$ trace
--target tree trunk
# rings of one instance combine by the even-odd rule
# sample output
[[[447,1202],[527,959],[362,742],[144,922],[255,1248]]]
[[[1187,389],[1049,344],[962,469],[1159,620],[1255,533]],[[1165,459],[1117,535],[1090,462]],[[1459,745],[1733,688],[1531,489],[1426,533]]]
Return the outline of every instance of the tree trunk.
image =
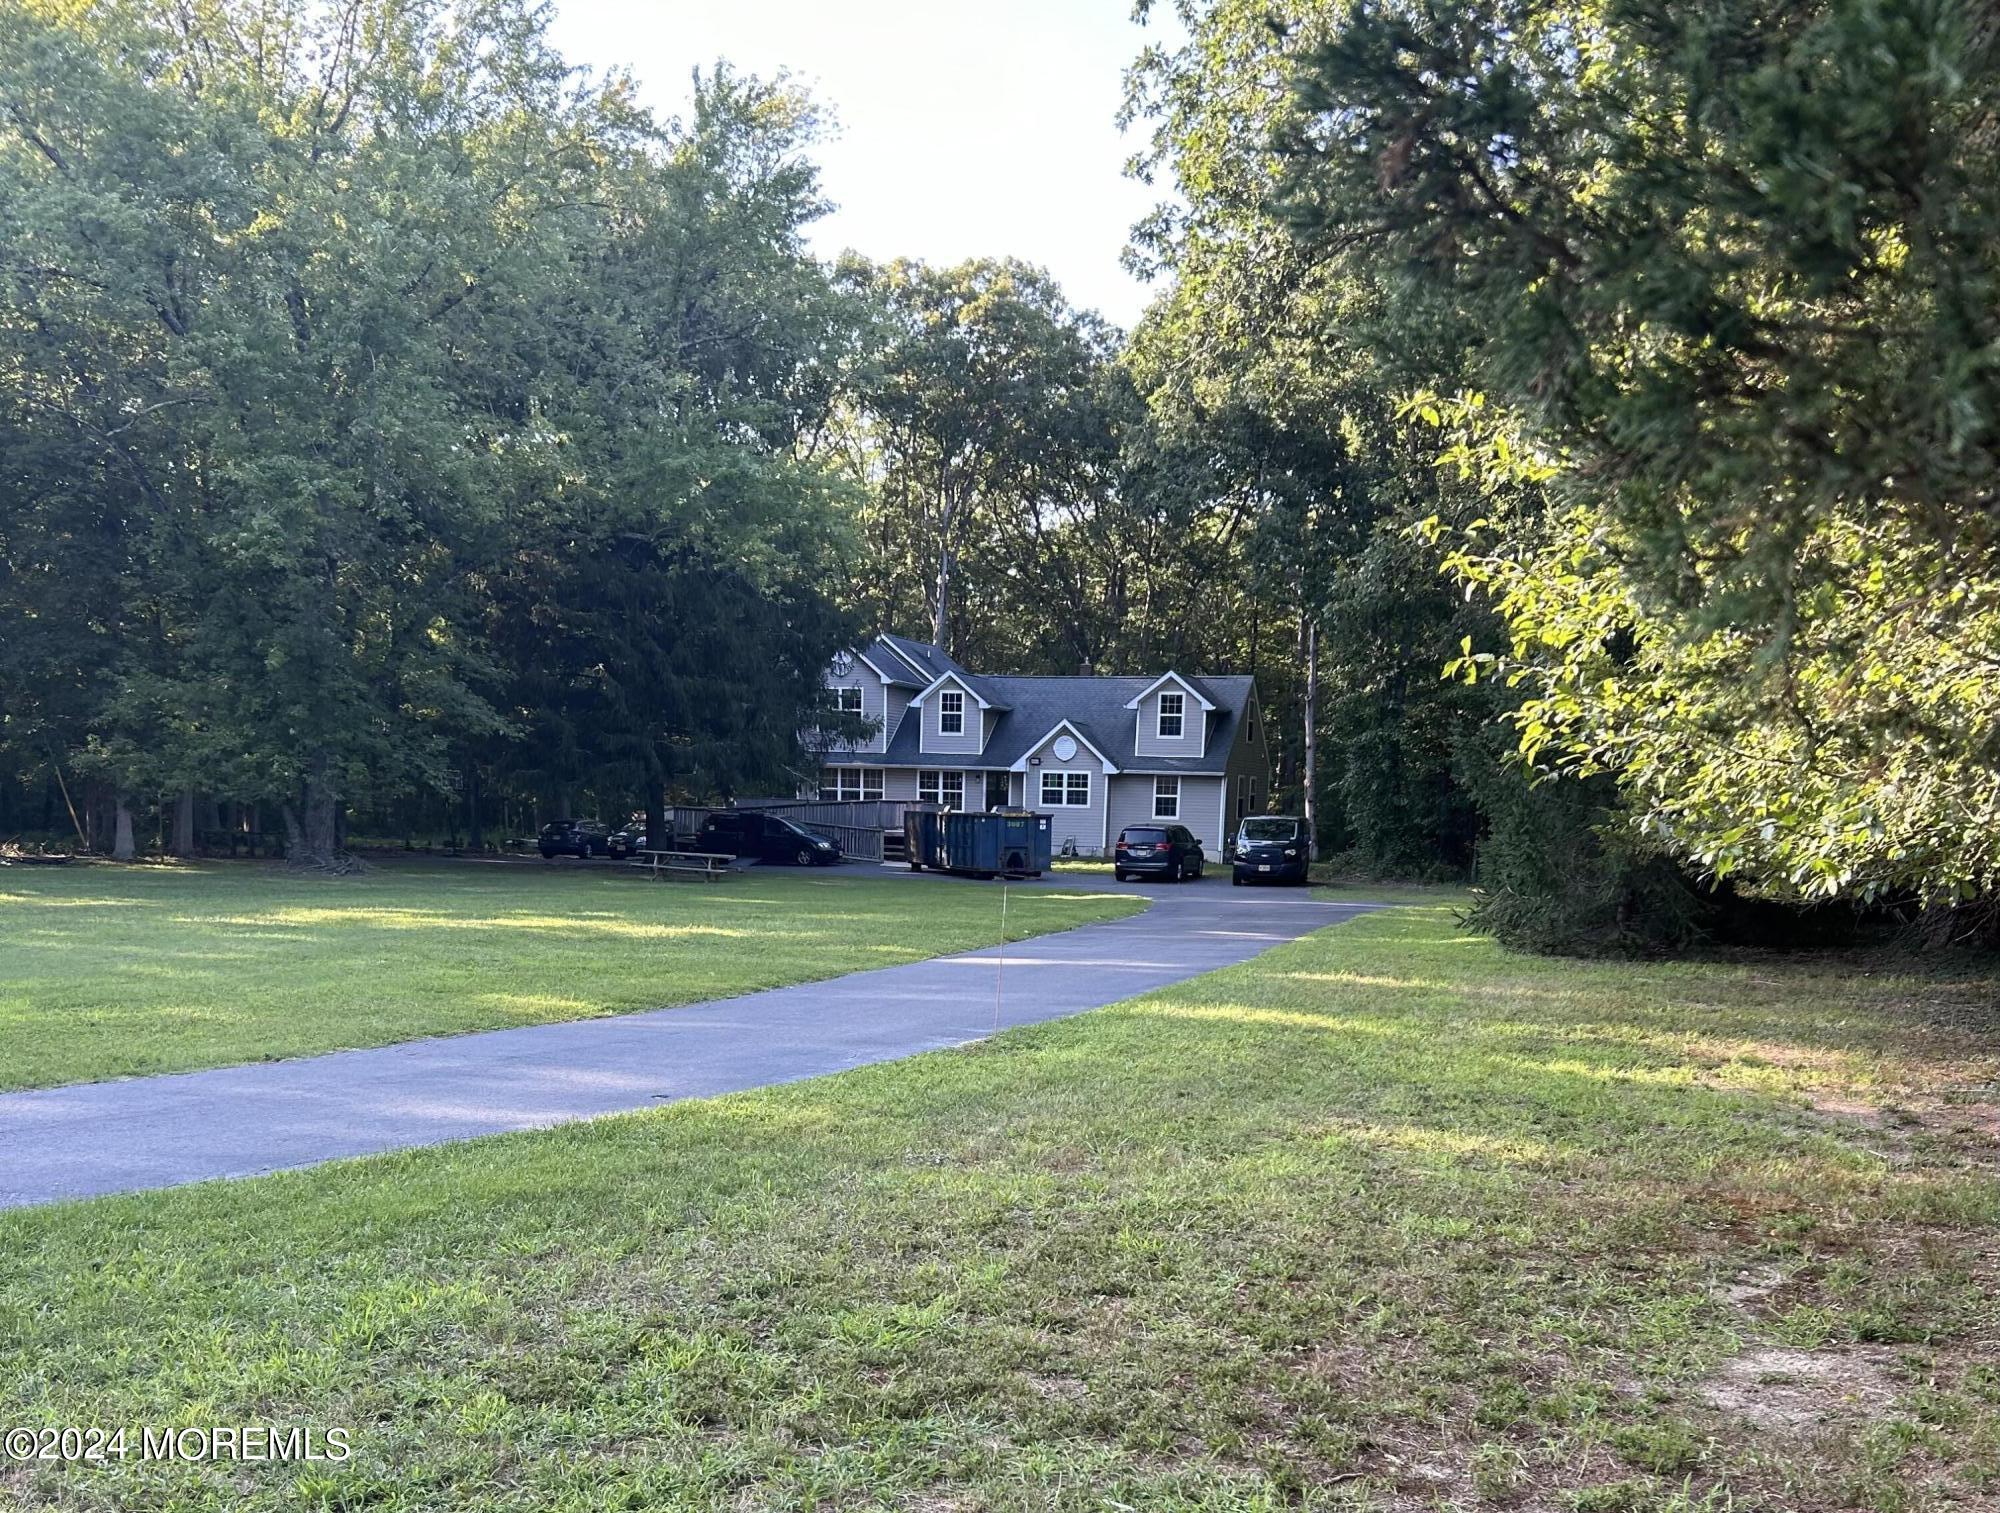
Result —
[[[464,768],[467,811],[467,848],[469,852],[477,853],[483,850],[478,771],[477,763],[469,760]]]
[[[297,840],[298,850],[288,857],[294,866],[329,867],[336,865],[339,859],[338,800],[332,776],[330,758],[323,751],[313,753],[308,761]]]
[[[192,788],[181,790],[175,805],[170,850],[174,856],[185,857],[193,855],[196,849],[195,836],[195,796]]]
[[[952,554],[948,545],[941,549],[937,579],[933,623],[933,644],[941,651],[946,651],[946,627],[949,602]]]
[[[1308,619],[1306,630],[1306,674],[1303,743],[1304,788],[1303,813],[1307,829],[1308,860],[1318,861],[1318,808],[1316,788],[1316,730],[1318,681],[1317,658],[1317,617]]]
[[[112,850],[113,859],[121,861],[132,861],[136,854],[134,839],[132,814],[127,797],[122,791],[114,797],[114,832]]]
[[[648,781],[646,793],[646,835],[648,847],[654,849],[670,849],[674,842],[668,826],[664,781],[653,777]]]

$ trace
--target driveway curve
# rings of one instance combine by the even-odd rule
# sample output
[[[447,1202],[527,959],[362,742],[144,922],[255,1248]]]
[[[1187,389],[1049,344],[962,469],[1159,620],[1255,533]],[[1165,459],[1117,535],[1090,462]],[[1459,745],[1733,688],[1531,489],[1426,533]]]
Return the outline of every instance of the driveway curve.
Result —
[[[1236,889],[1213,877],[1197,883],[1154,887],[1151,907],[1135,915],[1014,944],[671,1009],[417,1041],[300,1059],[0,1095],[0,1209],[257,1174],[332,1160],[553,1125],[806,1078],[974,1041],[1001,1029],[1074,1015],[1247,959],[1271,947],[1379,906],[1315,901],[1304,890]],[[1110,880],[1074,874],[1020,887],[1111,888]],[[998,887],[990,883],[912,874],[911,887]]]

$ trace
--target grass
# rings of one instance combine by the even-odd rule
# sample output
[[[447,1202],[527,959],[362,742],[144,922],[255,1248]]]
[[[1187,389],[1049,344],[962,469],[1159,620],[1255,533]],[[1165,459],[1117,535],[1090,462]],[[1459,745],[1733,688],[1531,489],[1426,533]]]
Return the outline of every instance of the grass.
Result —
[[[997,888],[915,890],[905,881],[778,869],[751,872],[720,885],[652,882],[623,868],[505,864],[393,864],[347,880],[300,877],[275,866],[248,863],[199,866],[16,868],[0,870],[0,1088],[22,1088],[294,1056],[429,1036],[671,1006],[989,945],[998,934]],[[1141,901],[1014,889],[1007,917],[1014,939],[1127,913]]]
[[[261,1179],[0,1216],[0,1424],[276,1424],[350,1428],[356,1453],[343,1465],[0,1467],[0,1495],[51,1508],[437,1510],[803,1508],[1040,1509],[1515,1508],[1567,1513],[1993,1509],[2000,1493],[2000,1171],[1994,1166],[1996,981],[1909,976],[1862,960],[1619,965],[1515,958],[1460,933],[1439,902],[1358,919],[1231,969],[1088,1015],[842,1076],[583,1125]]]

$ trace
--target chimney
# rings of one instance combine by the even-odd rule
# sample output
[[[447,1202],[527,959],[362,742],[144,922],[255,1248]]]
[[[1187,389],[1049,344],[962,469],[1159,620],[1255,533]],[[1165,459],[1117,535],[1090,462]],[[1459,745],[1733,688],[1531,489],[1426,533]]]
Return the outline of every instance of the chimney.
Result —
[[[1078,671],[1078,676],[1085,677],[1092,677],[1096,675],[1092,662],[1087,659],[1081,662]]]

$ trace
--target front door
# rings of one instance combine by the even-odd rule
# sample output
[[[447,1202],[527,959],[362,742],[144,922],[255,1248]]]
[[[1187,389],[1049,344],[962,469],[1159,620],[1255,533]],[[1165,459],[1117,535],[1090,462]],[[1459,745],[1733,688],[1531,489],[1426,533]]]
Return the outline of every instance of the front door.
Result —
[[[1004,772],[987,772],[985,784],[985,808],[989,811],[1007,808],[1009,800],[1009,781],[1008,774]]]

